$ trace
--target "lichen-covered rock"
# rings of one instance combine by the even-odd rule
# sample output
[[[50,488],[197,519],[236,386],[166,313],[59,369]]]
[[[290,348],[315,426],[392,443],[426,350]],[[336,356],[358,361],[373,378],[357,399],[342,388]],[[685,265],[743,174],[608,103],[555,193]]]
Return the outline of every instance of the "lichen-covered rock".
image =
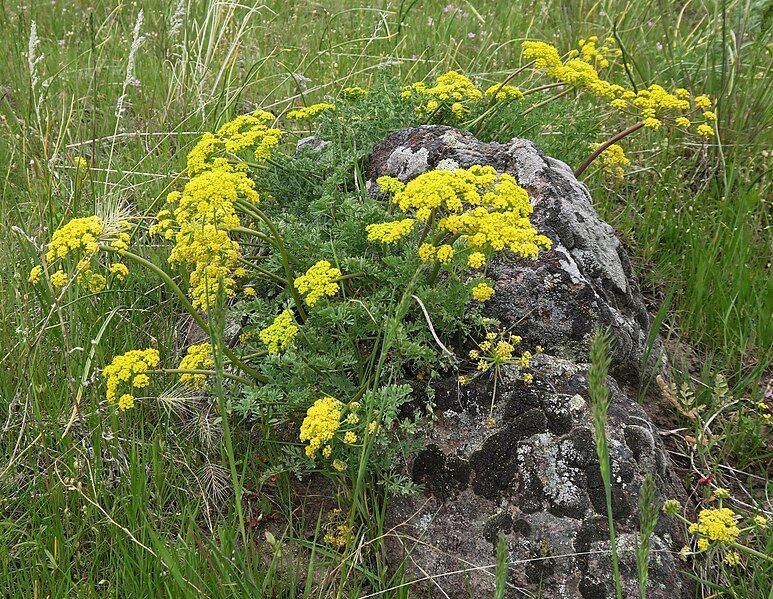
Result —
[[[587,346],[596,325],[611,327],[615,338],[614,366],[609,381],[611,401],[607,434],[612,462],[613,508],[626,597],[638,597],[635,558],[639,517],[637,500],[645,474],[654,476],[660,500],[684,495],[656,429],[629,391],[638,383],[649,321],[630,263],[611,227],[598,218],[586,187],[577,181],[565,164],[543,155],[532,143],[518,138],[507,144],[485,143],[450,127],[427,126],[396,132],[374,149],[368,170],[370,193],[379,193],[375,179],[384,174],[407,180],[433,168],[453,168],[485,163],[513,175],[529,193],[535,208],[532,223],[553,240],[553,248],[534,261],[502,259],[492,262],[487,273],[495,282],[496,295],[486,305],[492,315],[523,338],[526,346],[541,344],[546,350],[532,360],[533,384],[524,384],[516,367],[504,367],[495,392],[491,376],[481,376],[464,386],[449,378],[435,388],[436,417],[422,432],[427,446],[407,463],[413,479],[424,486],[423,496],[392,499],[388,518],[395,532],[387,537],[388,554],[396,565],[405,559],[408,576],[416,580],[410,596],[488,597],[494,589],[495,548],[500,531],[506,536],[509,552],[508,597],[528,596],[601,598],[614,596],[605,496],[595,449],[587,379]],[[648,598],[679,597],[687,588],[673,553],[681,539],[669,520],[662,517],[654,534]],[[494,399],[493,423],[486,421]]]
[[[610,327],[615,336],[614,369],[624,384],[635,384],[645,349],[649,319],[628,257],[610,225],[600,220],[594,209],[587,188],[574,177],[570,168],[563,162],[546,156],[530,141],[516,138],[508,144],[482,143],[470,134],[445,126],[422,126],[396,132],[375,147],[368,164],[369,185],[372,193],[379,192],[375,180],[381,175],[391,175],[406,181],[434,168],[467,168],[475,164],[491,165],[499,171],[512,174],[529,193],[535,210],[531,219],[538,231],[551,238],[554,247],[533,261],[496,260],[491,264],[487,274],[496,280],[496,294],[487,305],[492,315],[508,327],[516,323],[526,343],[540,344],[549,352],[572,360],[587,361],[588,339],[596,324]]]

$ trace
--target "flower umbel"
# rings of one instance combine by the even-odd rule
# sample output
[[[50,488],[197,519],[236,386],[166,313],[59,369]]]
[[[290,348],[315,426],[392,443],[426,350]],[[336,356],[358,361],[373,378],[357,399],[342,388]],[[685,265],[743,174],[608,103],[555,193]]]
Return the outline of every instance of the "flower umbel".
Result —
[[[339,427],[343,406],[341,402],[331,397],[323,397],[315,402],[308,410],[300,429],[300,441],[309,443],[304,450],[307,456],[313,458],[318,451],[332,440]]]
[[[321,260],[308,269],[304,275],[297,277],[294,281],[294,286],[301,294],[305,295],[305,301],[312,308],[323,296],[333,296],[337,294],[339,289],[339,285],[336,279],[341,276],[341,271],[337,268],[332,267],[330,263],[325,260]]]
[[[150,382],[147,372],[157,367],[160,361],[159,352],[154,348],[142,350],[132,350],[124,354],[114,357],[111,363],[103,369],[102,376],[106,379],[107,385],[106,398],[109,404],[117,403],[122,411],[133,407],[135,397],[132,390],[147,387]],[[129,390],[118,398],[117,391],[121,385],[128,386]]]
[[[179,365],[179,369],[184,370],[196,370],[209,369],[214,366],[214,361],[211,343],[206,343],[196,344],[189,347],[186,355],[181,361]],[[205,386],[207,375],[202,373],[182,373],[180,376],[180,382],[195,388],[200,389]]]

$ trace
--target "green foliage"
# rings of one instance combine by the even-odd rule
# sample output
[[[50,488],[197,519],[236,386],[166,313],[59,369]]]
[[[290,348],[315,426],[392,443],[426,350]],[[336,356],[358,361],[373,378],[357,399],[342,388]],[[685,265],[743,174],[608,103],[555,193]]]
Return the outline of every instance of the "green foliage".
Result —
[[[333,226],[349,271],[377,275],[373,260],[351,259],[368,252],[361,223],[380,222],[382,209],[364,215],[363,160],[373,142],[416,118],[392,95],[379,93],[353,100],[338,99],[337,89],[356,84],[386,90],[452,69],[474,74],[482,86],[500,81],[519,61],[518,39],[541,36],[567,49],[585,34],[615,30],[629,59],[630,77],[640,86],[656,81],[701,88],[717,99],[722,146],[679,146],[649,132],[625,149],[633,164],[622,183],[590,169],[585,179],[603,216],[623,234],[650,291],[673,286],[676,300],[665,325],[701,349],[705,371],[684,370],[677,383],[696,375],[713,388],[715,371],[725,370],[733,397],[761,399],[758,381],[770,363],[771,338],[766,243],[770,214],[763,150],[771,88],[767,76],[770,11],[764,2],[710,1],[677,12],[659,2],[542,2],[538,13],[510,2],[490,2],[476,12],[463,5],[443,13],[444,3],[406,2],[394,8],[332,0],[311,4],[269,1],[251,11],[245,3],[184,2],[185,20],[175,20],[176,2],[146,1],[133,82],[125,86],[126,62],[137,17],[136,6],[105,1],[3,4],[0,10],[0,46],[6,59],[0,67],[0,335],[3,367],[0,371],[0,444],[7,461],[0,466],[0,576],[8,593],[24,596],[232,596],[309,596],[314,588],[315,570],[342,561],[296,519],[278,541],[310,548],[311,564],[278,555],[265,570],[263,524],[285,511],[314,522],[316,512],[294,511],[283,473],[295,463],[285,459],[271,478],[266,462],[285,454],[263,437],[297,440],[297,429],[287,430],[287,414],[298,420],[315,395],[288,382],[240,391],[224,380],[225,408],[245,417],[232,431],[238,483],[222,465],[223,418],[206,398],[174,386],[158,390],[158,410],[150,398],[119,418],[104,406],[96,372],[116,355],[137,347],[159,347],[163,363],[173,363],[191,340],[174,295],[149,273],[135,272],[120,288],[59,298],[49,287],[25,282],[51,232],[70,218],[92,214],[107,196],[129,203],[143,217],[156,213],[194,140],[232,116],[260,105],[281,111],[289,97],[298,104],[332,96],[360,114],[356,135],[348,135],[339,121],[322,119],[325,132],[340,128],[340,144],[321,154],[303,152],[260,174],[283,214],[287,245],[310,212],[317,215],[317,230],[304,228],[309,245],[290,248],[293,255],[308,256],[310,247],[328,247]],[[515,135],[532,138],[548,153],[576,166],[589,151],[588,145],[615,132],[594,104],[572,93],[525,115],[517,103],[479,123],[480,138],[504,141]],[[712,452],[703,461],[721,473],[724,465],[763,464],[766,450],[742,415],[743,435],[736,437],[732,410],[699,384],[697,401],[713,418]],[[436,288],[419,285],[419,293],[445,337],[457,326],[457,347],[477,324],[453,322],[464,296],[460,287],[448,287],[455,300],[436,296]],[[427,330],[413,305],[408,324],[395,332],[407,373],[429,363]],[[743,574],[727,567],[722,589],[739,597],[760,595],[770,589],[771,567],[750,559]],[[271,322],[278,307],[266,284],[255,299],[235,307],[235,318],[259,330]],[[376,558],[355,564],[356,575],[401,597],[408,592],[399,572],[390,580]],[[333,331],[368,320],[365,310],[320,316]],[[38,24],[38,86],[31,86],[28,57],[31,18]],[[336,332],[336,349],[349,354],[313,367],[341,371],[359,366]],[[245,504],[249,545],[243,544],[232,493],[241,487]],[[382,495],[371,493],[373,537],[383,534]],[[262,366],[280,381],[288,368],[274,357]],[[165,249],[146,246],[145,258],[163,267]],[[128,97],[121,120],[116,119],[116,101],[125,88]],[[263,266],[280,273],[279,257],[270,255]],[[399,271],[399,257],[382,257],[393,273]],[[773,549],[770,532],[758,545],[768,555]],[[334,386],[348,389],[349,379],[331,376]],[[298,474],[309,465],[298,446]],[[409,489],[406,480],[388,482],[391,489]],[[296,405],[278,405],[291,394]],[[85,174],[75,158],[89,161]],[[744,438],[726,451],[726,441]]]

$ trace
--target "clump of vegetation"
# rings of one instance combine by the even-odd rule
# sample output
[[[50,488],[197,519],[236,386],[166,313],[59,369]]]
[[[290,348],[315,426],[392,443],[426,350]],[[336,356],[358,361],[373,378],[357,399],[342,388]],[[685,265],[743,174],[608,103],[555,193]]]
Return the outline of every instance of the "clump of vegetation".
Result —
[[[246,543],[251,530],[283,514],[288,535],[321,563],[340,565],[342,586],[401,587],[400,573],[388,575],[378,550],[387,496],[415,490],[399,470],[424,406],[406,406],[441,376],[499,378],[499,366],[516,362],[527,385],[537,376],[515,334],[480,315],[495,291],[485,273],[492,256],[505,250],[526,261],[551,245],[529,221],[530,199],[511,177],[485,167],[428,173],[408,182],[379,179],[379,194],[366,194],[361,166],[374,143],[395,129],[422,123],[449,123],[489,140],[525,135],[572,164],[644,264],[655,263],[650,283],[667,274],[679,283],[674,320],[706,350],[745,361],[731,381],[744,389],[721,389],[711,372],[707,389],[671,388],[682,417],[695,425],[690,454],[701,456],[700,470],[721,477],[723,461],[756,468],[765,461],[769,405],[755,386],[765,367],[769,328],[761,314],[751,228],[764,231],[748,165],[737,162],[739,114],[754,113],[755,95],[738,92],[744,102],[728,104],[725,86],[674,60],[718,38],[715,17],[696,17],[692,49],[669,47],[669,58],[629,50],[636,42],[619,36],[575,38],[576,22],[593,32],[609,24],[578,14],[562,26],[564,8],[546,6],[550,31],[560,31],[561,43],[526,41],[516,53],[468,48],[493,40],[468,10],[450,4],[431,18],[401,4],[397,13],[385,11],[354,54],[339,47],[361,25],[342,12],[273,5],[244,12],[235,4],[208,3],[202,11],[184,1],[137,14],[94,8],[87,25],[67,7],[58,18],[13,14],[1,23],[5,53],[20,60],[1,88],[4,180],[2,232],[15,228],[14,242],[2,245],[0,329],[7,344],[3,440],[10,459],[0,472],[0,483],[8,490],[0,567],[20,594],[74,594],[86,579],[91,593],[156,593],[157,581],[174,592],[310,593],[315,563],[299,574],[280,571],[283,544],[266,531],[271,566]],[[724,561],[722,576],[702,576],[709,588],[763,588],[770,569],[763,558],[771,534],[759,524],[742,540],[751,551]],[[340,505],[315,525],[289,509],[290,479],[320,473],[340,492]],[[419,54],[440,25],[470,46],[441,64],[388,62],[395,34]],[[287,22],[284,37],[301,41],[245,68],[244,55],[271,39],[276,18]],[[324,151],[294,150],[296,139],[310,134],[331,144]],[[307,25],[322,16],[331,27],[317,40]],[[514,20],[500,6],[485,19],[507,26]],[[619,18],[646,24],[647,16],[625,10]],[[711,171],[706,156],[722,156],[722,173]],[[194,333],[181,333],[180,318],[195,322]],[[501,36],[522,39],[525,23]],[[498,548],[499,574],[506,573],[504,548]],[[247,25],[259,13],[265,16],[263,29]],[[670,205],[676,196],[690,196],[683,207]],[[726,200],[739,190],[740,210]],[[740,64],[732,85],[746,76]],[[743,30],[759,32],[765,19]],[[713,255],[722,265],[707,269]]]

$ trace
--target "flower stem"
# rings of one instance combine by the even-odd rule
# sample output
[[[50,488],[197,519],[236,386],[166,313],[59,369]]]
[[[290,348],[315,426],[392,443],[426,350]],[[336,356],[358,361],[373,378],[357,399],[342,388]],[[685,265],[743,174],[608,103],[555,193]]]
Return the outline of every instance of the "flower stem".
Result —
[[[238,205],[248,214],[253,217],[264,222],[269,229],[276,243],[275,247],[278,251],[280,256],[288,283],[288,289],[294,300],[301,320],[305,321],[307,317],[303,308],[303,301],[293,284],[295,277],[289,262],[289,258],[280,235],[274,224],[266,214],[256,207],[248,204],[242,201],[238,201]]]
[[[644,126],[644,122],[639,122],[614,135],[604,142],[590,154],[574,172],[575,177],[579,178],[592,162],[604,151],[611,145],[638,130]]]
[[[168,274],[156,265],[138,255],[126,250],[118,250],[107,245],[100,244],[100,250],[116,254],[129,259],[149,269],[162,279],[162,280],[173,292],[178,298],[184,307],[185,311],[189,313],[196,323],[209,337],[210,335],[210,328],[206,322],[190,302],[185,294]],[[261,383],[265,383],[269,380],[253,368],[243,363],[233,352],[230,348],[224,347],[224,352],[232,363]]]

